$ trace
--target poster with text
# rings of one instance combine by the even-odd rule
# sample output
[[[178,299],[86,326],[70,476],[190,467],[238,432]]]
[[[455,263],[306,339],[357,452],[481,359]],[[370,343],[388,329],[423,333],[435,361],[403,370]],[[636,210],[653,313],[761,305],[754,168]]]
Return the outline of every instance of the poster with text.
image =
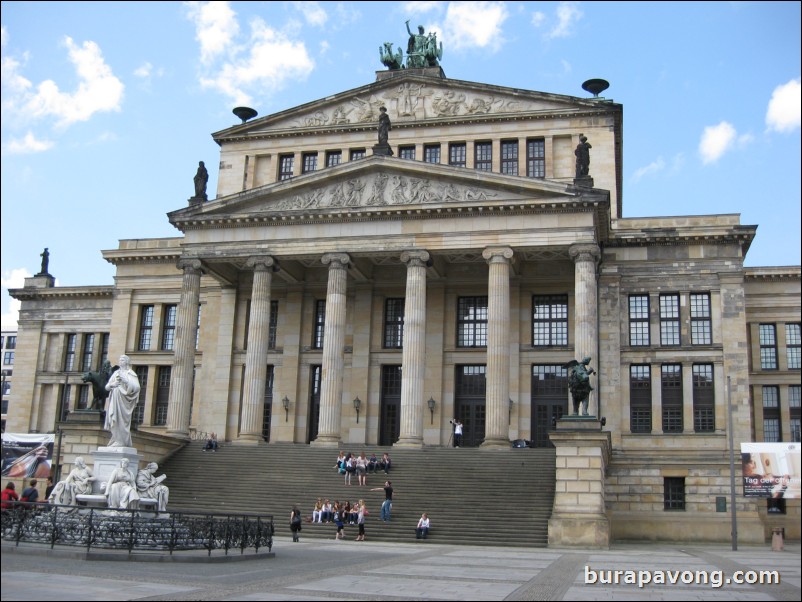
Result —
[[[802,458],[800,443],[741,443],[741,454],[743,477],[744,497],[779,498],[788,499],[800,497],[800,485],[802,474],[801,462]]]
[[[3,477],[26,479],[30,478],[45,479],[50,476],[55,438],[55,434],[24,434],[2,433],[2,468],[1,473]]]

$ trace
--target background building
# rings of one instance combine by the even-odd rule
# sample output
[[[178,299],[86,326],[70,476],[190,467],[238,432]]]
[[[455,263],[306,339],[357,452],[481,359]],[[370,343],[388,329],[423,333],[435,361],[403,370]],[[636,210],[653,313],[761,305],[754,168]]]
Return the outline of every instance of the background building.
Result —
[[[449,79],[436,67],[381,71],[374,83],[255,120],[241,110],[242,123],[213,134],[220,147],[217,197],[207,200],[202,169],[196,177],[196,194],[167,216],[181,235],[171,238],[125,240],[102,256],[117,267],[114,287],[56,287],[50,274],[36,275],[10,294],[21,301],[17,371],[9,431],[49,431],[92,397],[81,373],[123,353],[129,355],[142,383],[139,430],[179,438],[212,431],[237,444],[288,442],[336,447],[343,443],[414,447],[448,445],[455,416],[465,424],[463,446],[509,447],[511,440],[528,439],[535,446],[551,446],[549,433],[570,408],[566,363],[589,356],[596,371],[590,411],[609,434],[610,454],[600,494],[613,539],[729,539],[729,515],[717,511],[716,499],[729,493],[727,406],[733,404],[734,441],[799,439],[800,267],[745,269],[742,263],[757,230],[733,215],[626,218],[622,185],[623,109],[603,97],[579,98]],[[740,499],[746,539],[763,540],[768,504]],[[782,505],[789,536],[799,535],[799,500]],[[393,121],[386,147],[376,132],[382,106]],[[585,137],[591,145],[589,171],[580,156]],[[582,504],[582,493],[561,492]]]

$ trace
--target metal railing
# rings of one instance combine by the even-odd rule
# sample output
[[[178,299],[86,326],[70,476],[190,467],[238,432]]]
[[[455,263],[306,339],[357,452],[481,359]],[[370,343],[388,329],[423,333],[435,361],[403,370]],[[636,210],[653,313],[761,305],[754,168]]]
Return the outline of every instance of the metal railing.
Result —
[[[230,550],[240,550],[241,555],[250,548],[256,552],[265,547],[272,550],[274,529],[273,515],[234,515],[177,511],[158,514],[140,510],[97,508],[18,502],[11,508],[2,510],[2,539],[8,541],[47,544],[52,548],[57,545],[80,546],[88,551],[94,548],[127,550],[129,554],[135,551],[151,551],[170,552],[192,550],[207,550],[210,556],[214,550],[223,550],[227,556]]]

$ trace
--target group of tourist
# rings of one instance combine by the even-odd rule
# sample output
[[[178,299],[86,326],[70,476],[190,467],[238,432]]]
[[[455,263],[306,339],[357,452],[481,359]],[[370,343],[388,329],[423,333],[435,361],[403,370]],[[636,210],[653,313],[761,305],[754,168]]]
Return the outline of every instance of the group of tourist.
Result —
[[[380,461],[374,453],[368,458],[363,450],[358,456],[354,456],[349,452],[340,451],[338,458],[334,467],[340,474],[344,476],[344,485],[352,485],[352,475],[356,474],[358,478],[358,485],[363,486],[367,486],[367,475],[371,473],[376,473],[381,470],[388,474],[393,464],[388,452],[384,452]]]

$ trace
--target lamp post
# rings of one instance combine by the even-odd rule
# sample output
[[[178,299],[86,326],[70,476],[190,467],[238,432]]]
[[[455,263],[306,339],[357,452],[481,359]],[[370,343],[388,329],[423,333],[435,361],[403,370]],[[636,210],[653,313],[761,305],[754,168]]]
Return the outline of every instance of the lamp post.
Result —
[[[357,395],[353,401],[354,407],[356,411],[357,415],[357,425],[359,422],[359,416],[361,405],[361,401]]]
[[[430,398],[427,403],[430,410],[431,416],[431,420],[430,424],[433,424],[433,416],[436,404],[436,401],[430,395]]]
[[[282,400],[283,407],[285,410],[285,422],[288,422],[288,414],[290,403],[290,401],[286,394]]]

